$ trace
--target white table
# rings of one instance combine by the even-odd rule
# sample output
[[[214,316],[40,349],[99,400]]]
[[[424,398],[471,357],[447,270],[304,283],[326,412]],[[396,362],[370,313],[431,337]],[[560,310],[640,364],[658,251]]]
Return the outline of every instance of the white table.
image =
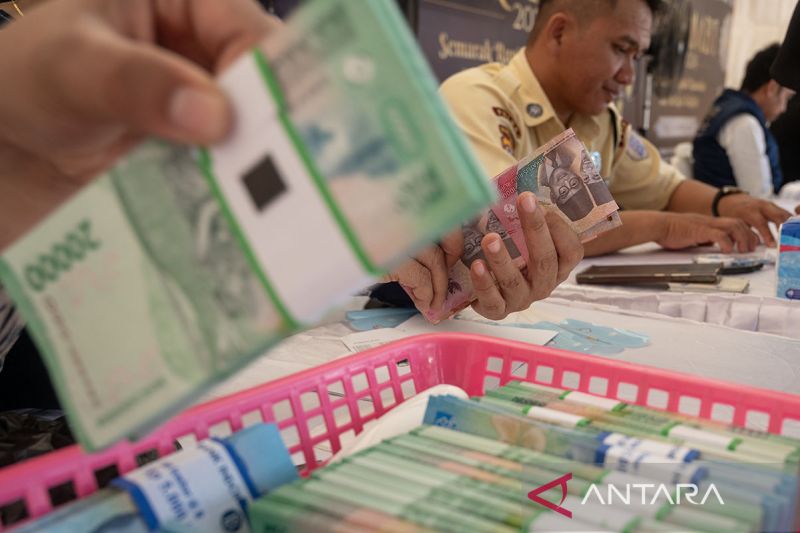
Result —
[[[800,394],[800,341],[776,335],[743,331],[732,328],[654,314],[622,310],[607,306],[553,299],[536,303],[527,311],[512,315],[503,322],[510,323],[549,321],[558,323],[565,318],[572,318],[600,325],[630,330],[650,336],[649,346],[626,350],[609,358],[759,387]],[[351,354],[340,338],[353,332],[344,322],[332,322],[290,337],[233,376],[210,391],[206,398],[222,396]],[[480,318],[465,313],[467,319]]]
[[[575,281],[575,274],[592,265],[671,263],[691,263],[693,257],[700,254],[717,253],[713,247],[695,248],[679,251],[666,251],[653,242],[632,247],[610,255],[584,259],[573,272],[566,282],[557,288],[553,296],[566,300],[608,305],[624,310],[657,313],[668,316],[728,326],[749,331],[771,333],[800,339],[800,302],[775,297],[776,274],[774,265],[767,265],[759,271],[734,277],[742,277],[751,283],[746,294],[672,292],[626,287],[604,287],[589,285],[578,285]],[[763,247],[758,252],[765,253]]]
[[[514,314],[502,322],[508,324],[523,323],[534,324],[541,321],[558,322],[570,318],[605,326],[624,329],[649,336],[648,346],[627,349],[607,358],[757,387],[800,395],[800,341],[770,334],[751,332],[660,315],[552,298],[535,304],[527,311]],[[332,315],[331,322],[288,338],[227,380],[210,390],[203,400],[224,396],[352,354],[340,339],[354,332],[345,324],[342,312],[338,321]],[[754,419],[747,422],[752,429],[766,429],[767,420]],[[317,459],[327,459],[332,451],[320,445],[316,450]],[[463,323],[484,319],[465,311]],[[324,431],[324,426],[317,424],[309,427],[311,432]],[[301,454],[294,454],[293,459],[298,465],[305,461]],[[360,308],[365,299],[353,301],[352,308]],[[800,433],[792,430],[791,434],[800,438]]]

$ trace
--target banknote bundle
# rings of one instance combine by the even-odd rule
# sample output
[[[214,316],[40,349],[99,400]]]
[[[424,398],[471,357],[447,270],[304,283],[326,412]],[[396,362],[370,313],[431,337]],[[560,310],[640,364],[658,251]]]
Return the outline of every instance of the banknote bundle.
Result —
[[[233,372],[280,338],[317,319],[329,307],[490,204],[496,196],[436,93],[436,83],[393,1],[312,0],[304,3],[286,25],[220,75],[219,83],[231,99],[236,128],[224,142],[204,150],[153,140],[145,141],[1,255],[0,282],[15,300],[42,352],[73,429],[84,448],[100,448],[124,437],[135,437],[191,401],[205,386]]]
[[[54,533],[101,533],[111,531],[130,533],[145,533],[149,531],[200,531],[207,532],[248,531],[248,505],[267,492],[297,479],[297,473],[276,425],[259,423],[241,430],[226,439],[209,439],[143,466],[112,481],[112,487],[102,489],[88,497],[66,505],[44,517],[19,527],[19,533],[49,532]]]
[[[405,435],[398,436],[315,472],[308,478],[278,489],[251,505],[251,522],[255,532],[302,531],[313,525],[315,531],[461,531],[506,532],[530,531],[575,532],[597,531],[624,532],[682,531],[747,532],[769,527],[762,508],[728,486],[719,485],[719,499],[700,506],[679,497],[681,486],[668,482],[658,504],[633,498],[627,505],[610,505],[604,497],[610,487],[635,486],[655,487],[654,480],[642,476],[578,462],[539,451],[437,426],[424,426]],[[541,491],[540,502],[529,499],[530,492],[564,476],[566,471],[570,476],[560,491]],[[560,514],[555,508],[570,510]]]
[[[609,426],[575,414],[546,407],[519,408],[520,403],[468,401],[445,397],[435,397],[430,400],[425,422],[569,459],[587,463],[649,479],[651,483],[693,487],[702,496],[713,490],[720,493],[719,505],[702,505],[697,508],[731,517],[733,509],[751,508],[750,518],[760,524],[759,531],[792,531],[797,505],[797,465],[791,461],[771,460],[767,457],[722,450],[703,439],[676,439],[643,431],[636,423]],[[794,448],[800,447],[800,442],[793,440]]]
[[[797,474],[796,452],[800,449],[800,440],[633,405],[580,392],[514,381],[470,401],[450,396],[430,396],[423,425],[313,472],[309,477],[278,489],[251,505],[251,522],[256,532],[293,531],[465,531],[494,532],[546,531],[555,532],[780,532],[796,530]],[[592,426],[613,419],[615,433]]]
[[[428,318],[436,322],[448,317],[470,304],[475,298],[470,275],[470,266],[476,259],[485,259],[480,240],[488,233],[498,233],[516,266],[523,270],[529,257],[516,206],[518,195],[526,191],[533,192],[541,205],[560,214],[583,242],[622,224],[617,205],[584,146],[570,128],[540,147],[534,154],[505,170],[491,181],[498,191],[498,201],[480,217],[463,226],[464,252],[461,258],[449,271],[448,295],[440,312],[429,313]]]

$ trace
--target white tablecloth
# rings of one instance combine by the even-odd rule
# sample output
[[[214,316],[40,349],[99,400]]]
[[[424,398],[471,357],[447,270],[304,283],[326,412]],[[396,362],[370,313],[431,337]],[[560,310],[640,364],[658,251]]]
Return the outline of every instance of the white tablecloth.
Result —
[[[767,265],[760,271],[739,276],[751,282],[746,294],[672,292],[644,289],[579,285],[575,281],[575,274],[592,265],[670,263],[690,263],[695,255],[717,252],[714,248],[696,248],[680,251],[667,251],[652,243],[629,248],[611,255],[584,259],[567,281],[556,289],[553,296],[562,299],[614,306],[620,309],[653,313],[731,327],[749,331],[771,333],[800,339],[800,302],[775,297],[775,265]]]
[[[527,311],[511,315],[504,323],[534,323],[542,321],[559,322],[568,317],[599,325],[629,330],[649,336],[651,342],[643,348],[631,348],[609,358],[753,386],[800,394],[800,341],[776,335],[750,332],[655,314],[617,309],[613,307],[553,299],[536,303]],[[333,322],[290,337],[233,376],[210,391],[206,398],[219,397],[351,354],[340,338],[354,332],[343,322]]]

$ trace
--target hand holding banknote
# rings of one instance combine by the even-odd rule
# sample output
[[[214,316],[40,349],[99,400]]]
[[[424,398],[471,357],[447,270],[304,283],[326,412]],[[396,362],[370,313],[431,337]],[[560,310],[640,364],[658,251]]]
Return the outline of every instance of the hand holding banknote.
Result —
[[[257,42],[279,23],[248,0],[201,0],[112,2],[97,0],[61,0],[33,10],[0,32],[0,48],[14,51],[4,57],[0,110],[0,250],[148,134],[191,144],[207,144],[221,139],[232,125],[228,102],[211,76]]]
[[[463,253],[457,262],[449,252],[447,284],[442,281],[443,274],[431,274],[429,278],[438,280],[433,298],[428,300],[406,289],[427,318],[435,323],[447,318],[470,305],[487,318],[500,319],[512,312],[527,308],[532,302],[546,297],[582,258],[583,250],[580,244],[621,225],[618,206],[582,143],[571,129],[567,129],[543,145],[532,154],[495,176],[492,181],[498,193],[498,200],[483,216],[463,225]],[[411,263],[394,278],[408,285],[409,272],[419,271],[420,266]],[[442,290],[446,286],[443,305],[439,306]],[[425,279],[422,275],[416,274],[414,279]]]
[[[527,268],[520,270],[499,235],[493,232],[487,233],[479,242],[484,258],[473,261],[469,271],[476,298],[472,304],[475,311],[492,320],[502,319],[510,313],[526,309],[531,303],[545,298],[564,280],[583,257],[583,249],[578,237],[561,216],[540,206],[534,194],[527,192],[519,195],[516,203],[528,258]],[[431,247],[393,273],[389,279],[400,283],[423,314],[435,321],[452,289],[449,272],[464,254],[464,234],[460,230],[450,235],[437,246]]]
[[[30,43],[24,31],[13,33],[15,50],[30,63],[32,75],[15,63],[4,80],[20,78],[23,97],[15,95],[16,108],[0,103],[0,140],[14,138],[20,149],[55,172],[39,183],[16,174],[22,166],[0,165],[15,176],[0,180],[19,205],[2,232],[20,231],[18,218],[28,222],[74,191],[73,196],[0,252],[0,281],[27,322],[82,446],[100,448],[122,438],[136,438],[190,402],[205,388],[231,374],[285,336],[317,321],[330,307],[490,204],[494,194],[438,97],[435,83],[395,1],[309,0],[299,7],[287,22],[222,68],[273,24],[251,1],[182,0],[160,1],[62,0],[31,14],[31,28],[49,30]],[[108,164],[144,132],[150,134],[90,183],[87,174]],[[205,148],[175,141],[212,139],[221,139]]]

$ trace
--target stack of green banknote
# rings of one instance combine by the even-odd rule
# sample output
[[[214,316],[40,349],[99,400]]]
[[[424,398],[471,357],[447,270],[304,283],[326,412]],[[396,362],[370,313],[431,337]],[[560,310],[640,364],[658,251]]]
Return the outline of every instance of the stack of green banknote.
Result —
[[[136,436],[189,402],[206,386],[237,369],[280,338],[318,319],[328,308],[489,205],[495,197],[490,185],[436,93],[436,84],[393,0],[312,0],[304,3],[285,27],[222,73],[218,81],[229,95],[235,111],[235,129],[226,141],[203,150],[154,140],[145,141],[1,255],[0,281],[16,302],[41,350],[79,441],[87,448],[103,447],[122,437]]]
[[[587,394],[516,382],[469,401],[449,396],[430,397],[423,426],[316,471],[308,478],[279,488],[250,506],[253,531],[469,531],[492,532],[532,531],[569,532],[722,532],[795,531],[799,440],[631,405]]]

